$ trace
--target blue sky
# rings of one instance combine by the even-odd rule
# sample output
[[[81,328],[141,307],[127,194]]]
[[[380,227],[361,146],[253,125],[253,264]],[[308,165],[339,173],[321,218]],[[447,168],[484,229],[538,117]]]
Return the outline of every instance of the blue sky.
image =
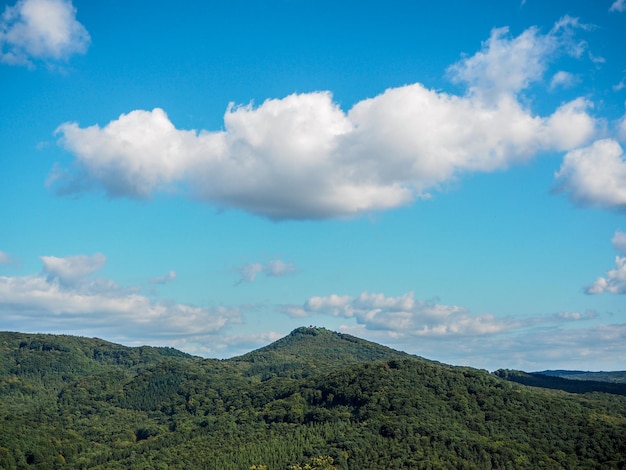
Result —
[[[617,370],[626,364],[626,55],[626,3],[622,1],[557,1],[407,2],[242,1],[212,2],[21,0],[0,3],[0,103],[0,330],[91,335],[129,345],[166,345],[207,357],[230,357],[267,344],[299,326],[311,324],[349,333],[443,362],[485,368]]]

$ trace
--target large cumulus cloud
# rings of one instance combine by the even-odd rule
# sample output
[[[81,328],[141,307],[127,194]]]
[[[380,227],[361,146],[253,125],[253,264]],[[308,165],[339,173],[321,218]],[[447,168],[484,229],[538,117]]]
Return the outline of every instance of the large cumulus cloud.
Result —
[[[71,170],[56,169],[49,179],[59,193],[101,190],[111,197],[149,198],[157,191],[179,192],[222,208],[236,208],[273,219],[309,219],[353,216],[364,212],[391,209],[428,196],[446,183],[467,173],[497,171],[530,159],[542,151],[566,151],[588,143],[595,133],[596,121],[588,114],[589,102],[582,98],[566,103],[546,116],[534,115],[518,95],[542,76],[546,62],[559,53],[580,54],[581,45],[573,40],[571,32],[580,25],[568,17],[543,36],[533,27],[514,39],[504,29],[495,30],[480,52],[456,64],[449,71],[455,80],[468,86],[466,95],[454,95],[430,89],[419,83],[389,89],[374,98],[362,100],[346,112],[335,103],[330,92],[297,93],[280,99],[268,99],[258,106],[229,106],[224,116],[224,129],[219,131],[177,129],[162,109],[132,111],[102,126],[82,127],[76,122],[63,123],[57,130],[62,145],[75,157]],[[516,58],[514,67],[507,66],[511,57]]]

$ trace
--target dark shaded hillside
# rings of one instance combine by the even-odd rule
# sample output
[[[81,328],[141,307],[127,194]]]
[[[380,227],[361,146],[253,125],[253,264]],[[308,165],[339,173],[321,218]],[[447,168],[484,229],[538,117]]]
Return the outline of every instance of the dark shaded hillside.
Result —
[[[607,393],[626,396],[626,384],[605,382],[588,380],[573,380],[557,376],[545,375],[541,373],[528,373],[520,371],[506,370],[501,369],[493,373],[499,377],[511,381],[530,386],[558,390],[562,390],[571,393],[581,394],[595,392]]]
[[[626,397],[601,393],[578,395],[523,386],[477,369],[449,366],[403,353],[346,335],[315,328],[300,328],[273,344],[244,356],[224,361],[192,357],[166,348],[128,348],[99,340],[64,336],[0,333],[0,469],[193,469],[246,470],[261,465],[270,470],[285,470],[310,462],[334,462],[328,469],[435,468],[485,469],[490,468],[624,468],[626,464]]]
[[[246,376],[255,376],[263,380],[276,376],[282,377],[301,378],[316,373],[324,372],[357,363],[413,357],[418,357],[349,335],[330,331],[324,328],[308,327],[299,327],[286,336],[269,345],[241,356],[229,359],[228,362],[239,365]]]
[[[563,378],[573,380],[587,380],[599,382],[619,383],[626,384],[626,371],[597,372],[583,371],[559,370],[548,370],[536,372],[533,374],[538,374]]]

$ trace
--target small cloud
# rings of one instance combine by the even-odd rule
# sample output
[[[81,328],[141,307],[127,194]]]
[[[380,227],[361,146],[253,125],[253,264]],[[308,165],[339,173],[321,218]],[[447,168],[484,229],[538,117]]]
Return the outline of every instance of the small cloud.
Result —
[[[281,277],[296,273],[295,265],[290,262],[285,262],[281,260],[273,260],[266,263],[252,263],[246,264],[234,270],[240,274],[240,279],[235,283],[238,285],[247,282],[254,282],[258,274],[264,274],[269,277]]]
[[[85,53],[90,43],[90,36],[84,26],[76,20],[76,9],[70,0],[20,0],[13,6],[7,6],[0,20],[0,61],[7,64],[34,67],[33,61],[42,61],[48,63],[52,61],[67,61],[72,55]]]
[[[615,250],[624,255],[626,255],[626,233],[622,232],[618,230],[615,233],[611,241],[613,246]]]
[[[589,310],[583,313],[577,312],[559,312],[553,315],[556,320],[572,321],[589,320],[597,318],[598,316],[597,312]]]
[[[626,162],[623,150],[617,141],[610,139],[603,139],[595,142],[589,146],[570,151],[565,155],[560,169],[555,174],[556,186],[555,191],[567,193],[573,202],[580,205],[606,208],[621,211],[626,210]]]
[[[590,52],[588,52],[588,56],[591,61],[595,64],[603,64],[607,61],[606,60],[605,58],[600,56],[596,56]]]
[[[626,11],[626,0],[615,0],[613,4],[611,6],[609,10],[611,12],[622,12]]]
[[[257,274],[263,271],[263,265],[260,263],[250,263],[243,266],[237,270],[240,273],[241,277],[237,284],[244,282],[254,282],[256,278]]]
[[[106,258],[103,254],[97,253],[91,256],[80,255],[61,258],[53,256],[44,256],[40,257],[43,264],[43,272],[47,275],[49,280],[57,280],[62,283],[67,285],[71,285],[83,280],[91,274],[101,269],[106,264]]]
[[[585,288],[585,292],[590,295],[596,295],[605,293],[622,294],[626,294],[626,256],[615,256],[615,268],[608,271],[605,276],[599,277],[592,284]],[[611,241],[614,248],[621,254],[626,255],[626,233],[620,231],[616,231]]]
[[[626,78],[623,78],[620,82],[614,85],[613,85],[612,89],[617,92],[625,88],[626,86]]]
[[[281,260],[274,260],[268,262],[264,267],[263,272],[267,275],[273,277],[279,277],[295,273],[295,268],[294,264],[290,262],[286,263]]]
[[[557,88],[570,88],[578,83],[579,81],[578,77],[568,72],[562,71],[558,71],[552,78],[550,85],[550,90],[554,90]]]
[[[172,270],[170,270],[166,275],[153,278],[148,281],[151,284],[165,284],[175,279],[176,277],[176,272]]]

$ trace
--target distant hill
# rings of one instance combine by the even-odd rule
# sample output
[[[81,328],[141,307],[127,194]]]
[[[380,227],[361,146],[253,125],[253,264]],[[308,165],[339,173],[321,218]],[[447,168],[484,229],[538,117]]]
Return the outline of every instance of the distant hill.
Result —
[[[36,334],[29,334],[13,332],[0,332],[0,372],[4,374],[16,373],[20,375],[29,374],[40,374],[45,372],[70,373],[84,375],[104,370],[109,366],[114,366],[122,368],[130,368],[151,365],[172,358],[192,358],[193,356],[172,348],[144,346],[133,348],[112,343],[96,338],[88,338],[64,335]]]
[[[301,327],[294,330],[288,335],[271,344],[241,356],[226,360],[239,365],[246,376],[255,376],[263,380],[276,376],[280,377],[303,378],[314,373],[327,372],[338,368],[360,363],[396,359],[414,358],[418,357],[349,335],[331,331],[324,328],[312,327]]]
[[[442,364],[329,330],[309,327],[295,329],[291,334],[263,348],[230,360],[202,359],[168,348],[131,348],[92,338],[0,332],[0,469],[154,469],[285,470],[297,468],[359,470],[390,468],[430,469],[439,468],[479,469],[494,468],[626,468],[626,397],[611,393],[573,393],[526,386],[509,380],[524,374],[509,371],[502,377],[481,370]],[[544,378],[583,385],[588,383],[539,375]]]
[[[534,373],[537,374],[565,378],[563,379],[578,380],[586,380],[600,382],[619,383],[626,384],[626,371],[597,372],[564,370],[547,370]]]
[[[570,374],[565,375],[537,373],[528,373],[520,371],[502,370],[498,370],[494,374],[504,379],[530,386],[567,391],[571,393],[584,393],[599,392],[608,393],[626,396],[626,383],[614,383],[606,381],[596,381],[588,379],[570,379]]]

